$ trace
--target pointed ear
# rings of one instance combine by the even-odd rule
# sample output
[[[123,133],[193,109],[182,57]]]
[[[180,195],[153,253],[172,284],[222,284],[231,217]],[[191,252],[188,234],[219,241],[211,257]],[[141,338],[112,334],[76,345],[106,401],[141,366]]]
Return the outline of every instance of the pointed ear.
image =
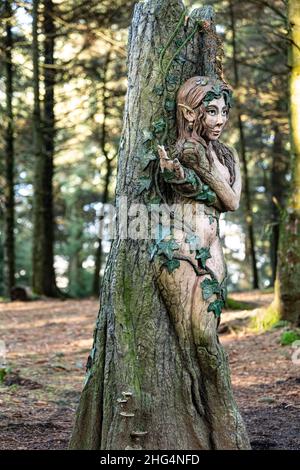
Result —
[[[191,110],[189,110],[183,107],[182,109],[184,117],[188,122],[194,122],[196,118],[196,114],[195,111]]]

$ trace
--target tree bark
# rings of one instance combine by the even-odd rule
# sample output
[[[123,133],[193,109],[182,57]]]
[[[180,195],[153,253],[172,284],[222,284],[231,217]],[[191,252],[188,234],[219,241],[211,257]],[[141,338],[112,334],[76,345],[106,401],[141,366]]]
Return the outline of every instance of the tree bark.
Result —
[[[300,98],[300,3],[296,0],[290,0],[288,4],[288,16],[290,28],[290,49],[289,53],[290,77],[290,95],[289,99],[290,107],[290,131],[292,170],[292,177],[287,206],[283,214],[280,226],[280,235],[278,257],[278,265],[276,282],[275,287],[275,297],[274,304],[277,311],[279,319],[289,320],[300,326],[300,110],[298,105]]]
[[[208,343],[197,351],[183,331],[180,337],[158,288],[153,265],[149,260],[149,241],[135,240],[119,234],[121,212],[117,217],[116,238],[112,244],[104,276],[101,297],[101,306],[94,334],[94,345],[88,361],[86,382],[81,397],[70,445],[73,449],[238,449],[250,447],[248,438],[232,394],[227,357],[217,339],[215,330],[206,332],[216,347],[216,354],[212,353],[212,344]],[[129,37],[128,55],[129,59],[128,86],[123,128],[119,152],[116,203],[118,209],[122,197],[126,196],[128,205],[143,201],[137,190],[141,173],[139,158],[145,151],[145,137],[163,111],[162,96],[156,91],[162,80],[159,65],[162,48],[166,47],[164,64],[169,63],[178,47],[178,38],[183,42],[193,30],[197,31],[182,50],[182,59],[174,64],[167,80],[177,86],[195,74],[217,74],[217,61],[213,52],[217,47],[211,24],[209,35],[195,27],[197,19],[212,20],[212,7],[194,10],[188,21],[177,30],[174,40],[169,41],[183,13],[183,6],[180,0],[150,0],[136,5]],[[167,114],[170,139],[175,137],[175,113]],[[205,55],[202,49],[205,43]]]
[[[39,9],[40,4],[39,0],[33,0],[33,72],[34,106],[33,120],[34,140],[35,164],[34,187],[33,218],[34,223],[33,236],[33,271],[32,286],[35,293],[55,297],[58,293],[55,281],[53,246],[54,241],[53,232],[53,212],[52,189],[53,167],[54,137],[54,70],[52,66],[54,62],[54,38],[53,5],[51,0],[44,0],[44,13],[45,55],[44,73],[45,85],[44,112],[44,120],[42,120],[40,92],[39,42],[38,37]]]
[[[13,81],[12,52],[13,44],[11,20],[12,15],[11,0],[5,0],[6,34],[4,42],[5,52],[6,89],[6,118],[5,141],[5,186],[4,190],[5,200],[4,223],[4,294],[10,298],[12,289],[15,283],[15,245],[14,230],[15,208],[14,183],[14,141],[13,118],[13,108],[12,104],[13,94]]]
[[[105,158],[105,171],[106,169],[103,193],[101,199],[102,204],[104,205],[108,202],[109,194],[109,187],[111,179],[112,173],[112,162],[107,150],[107,134],[106,123],[108,115],[108,100],[107,91],[108,73],[108,69],[110,61],[110,56],[111,54],[109,50],[106,56],[104,67],[103,87],[102,94],[102,103],[103,119],[101,133],[100,143],[102,152]],[[98,244],[95,255],[95,266],[93,284],[93,295],[99,296],[100,286],[100,273],[102,262],[102,238],[101,227],[103,226],[102,219],[102,215],[99,218],[100,227],[100,231],[99,235]]]
[[[274,138],[271,177],[271,221],[272,225],[271,229],[270,250],[271,269],[272,269],[271,285],[274,286],[276,278],[277,264],[277,256],[279,241],[279,233],[280,213],[284,206],[285,196],[285,188],[286,184],[285,177],[288,168],[288,164],[283,145],[282,133],[280,127],[276,121],[273,128],[274,132]]]
[[[259,289],[259,280],[256,257],[255,246],[255,242],[253,222],[251,199],[247,162],[246,151],[246,147],[243,122],[242,119],[240,106],[237,101],[237,115],[240,140],[240,153],[242,161],[244,177],[243,179],[244,191],[244,197],[246,209],[246,223],[248,235],[252,272],[252,285],[253,289]],[[230,20],[232,33],[233,66],[234,72],[234,85],[237,89],[239,85],[239,78],[237,54],[236,33],[235,19],[233,6],[233,2],[230,0],[229,5]]]

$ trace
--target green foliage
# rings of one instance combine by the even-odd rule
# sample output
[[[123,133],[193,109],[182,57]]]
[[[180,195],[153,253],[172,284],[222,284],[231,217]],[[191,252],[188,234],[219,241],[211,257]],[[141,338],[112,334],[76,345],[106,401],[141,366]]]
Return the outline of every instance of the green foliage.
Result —
[[[176,106],[176,101],[174,100],[166,100],[165,105],[165,109],[169,112],[171,112],[175,110]]]
[[[220,292],[220,286],[217,280],[216,279],[212,279],[206,278],[201,284],[203,299],[206,300],[210,298],[213,294],[219,294]]]
[[[166,125],[165,119],[161,118],[156,121],[152,123],[152,129],[155,136],[160,134],[164,132]]]
[[[271,329],[274,325],[278,323],[280,319],[280,315],[278,309],[273,302],[268,308],[257,309],[256,314],[251,320],[250,327],[256,331],[267,331]]]
[[[155,92],[158,96],[162,96],[164,94],[164,90],[163,86],[159,85],[158,85],[154,87],[154,94]]]
[[[12,372],[12,368],[8,366],[3,366],[1,367],[0,368],[0,383],[3,383],[5,379],[6,376]]]
[[[139,184],[137,192],[137,194],[141,194],[144,191],[149,189],[152,181],[151,178],[147,177],[141,177],[139,180]]]
[[[212,311],[216,317],[220,317],[222,312],[222,307],[223,309],[224,304],[222,300],[217,299],[217,300],[214,301],[210,303],[208,307],[208,311]]]
[[[226,308],[233,310],[253,310],[254,307],[253,304],[247,302],[241,301],[236,300],[230,297],[226,299]]]
[[[163,265],[167,267],[169,273],[171,273],[176,269],[180,267],[180,261],[177,259],[173,259],[169,260]]]
[[[191,233],[193,234],[188,235],[185,240],[186,243],[189,243],[190,247],[190,253],[198,249],[201,249],[201,244],[199,236],[197,234]]]
[[[201,248],[196,250],[196,254],[195,258],[198,260],[200,260],[201,266],[201,267],[205,269],[206,267],[206,263],[207,259],[211,258],[211,256],[209,248],[205,248],[203,247]]]
[[[175,179],[176,178],[175,174],[176,173],[172,171],[167,169],[164,169],[162,173],[162,175],[163,179],[167,182],[169,182]]]
[[[7,371],[6,368],[2,368],[4,367],[0,368],[0,382],[1,384],[4,380],[6,375],[7,375]]]
[[[179,246],[177,242],[172,238],[168,239],[170,240],[165,241],[161,241],[158,245],[157,254],[166,256],[169,260],[172,260],[174,256],[174,251],[179,249]]]
[[[197,200],[202,202],[206,202],[207,205],[209,205],[213,204],[216,200],[216,193],[210,189],[208,185],[204,184],[202,187],[201,191],[199,193],[195,198]]]
[[[144,129],[146,130],[143,130],[143,143],[146,143],[153,140],[154,136],[152,132],[148,130]]]
[[[145,170],[148,166],[150,162],[156,160],[157,158],[157,156],[153,150],[149,150],[149,151],[144,153],[144,155],[142,155],[140,159],[141,165],[142,170]]]
[[[278,329],[288,327],[290,324],[290,322],[285,320],[279,320],[279,321],[275,323],[272,327],[274,329]]]
[[[293,344],[294,341],[296,341],[300,340],[300,331],[298,330],[288,330],[290,331],[286,331],[281,334],[280,341],[281,345],[284,346]]]

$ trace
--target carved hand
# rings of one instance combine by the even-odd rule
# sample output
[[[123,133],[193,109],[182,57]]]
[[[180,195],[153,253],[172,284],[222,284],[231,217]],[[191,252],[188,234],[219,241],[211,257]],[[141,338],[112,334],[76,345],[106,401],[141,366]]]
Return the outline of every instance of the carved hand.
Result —
[[[165,169],[174,172],[177,179],[184,179],[185,176],[183,167],[177,158],[173,160],[169,158],[165,149],[164,146],[162,146],[158,145],[158,150],[160,161],[160,166],[162,173]]]

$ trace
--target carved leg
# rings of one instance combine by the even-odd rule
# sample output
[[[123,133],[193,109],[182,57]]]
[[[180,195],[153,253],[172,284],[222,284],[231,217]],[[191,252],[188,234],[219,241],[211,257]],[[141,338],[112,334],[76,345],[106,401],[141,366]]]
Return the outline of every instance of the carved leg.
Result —
[[[239,432],[235,433],[233,429],[241,430],[245,433],[244,425],[232,395],[227,355],[219,342],[216,330],[218,321],[212,312],[207,311],[208,304],[216,299],[214,295],[205,301],[202,295],[201,282],[209,275],[197,276],[189,263],[181,260],[180,267],[170,274],[156,262],[155,266],[156,278],[161,294],[170,315],[170,319],[175,329],[184,359],[193,378],[194,396],[198,398],[198,407],[200,414],[205,409],[205,417],[211,429],[211,440],[213,448],[224,449],[242,448],[245,443],[239,440]],[[207,265],[215,274],[219,282],[223,280],[225,273],[225,263],[220,240],[216,239],[211,245],[210,250],[212,257],[207,261]],[[180,253],[186,256],[190,256],[188,244],[181,243]],[[222,433],[218,432],[219,427],[223,429]]]

